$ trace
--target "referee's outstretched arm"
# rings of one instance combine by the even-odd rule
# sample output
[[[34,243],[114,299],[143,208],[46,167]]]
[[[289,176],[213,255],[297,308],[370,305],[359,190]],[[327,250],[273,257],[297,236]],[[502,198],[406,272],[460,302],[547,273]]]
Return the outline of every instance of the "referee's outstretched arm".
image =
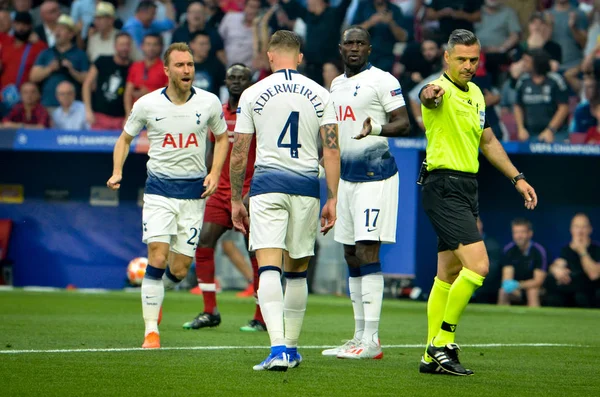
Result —
[[[531,210],[536,207],[538,200],[534,189],[528,183],[523,176],[512,163],[500,142],[498,141],[490,127],[483,129],[480,141],[480,148],[485,157],[489,160],[491,164],[513,182],[518,192],[522,195],[525,200],[525,207]]]

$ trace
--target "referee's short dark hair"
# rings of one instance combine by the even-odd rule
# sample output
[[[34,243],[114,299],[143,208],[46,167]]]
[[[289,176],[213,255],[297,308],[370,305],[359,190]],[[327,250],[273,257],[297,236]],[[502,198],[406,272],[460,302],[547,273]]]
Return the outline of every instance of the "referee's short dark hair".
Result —
[[[480,42],[476,35],[472,32],[468,30],[464,29],[455,29],[450,35],[447,46],[448,50],[452,50],[456,45],[463,45],[468,46],[477,45],[481,46]]]
[[[512,220],[511,225],[512,226],[526,226],[528,230],[533,230],[533,228],[532,224],[528,219],[524,218],[516,218]]]

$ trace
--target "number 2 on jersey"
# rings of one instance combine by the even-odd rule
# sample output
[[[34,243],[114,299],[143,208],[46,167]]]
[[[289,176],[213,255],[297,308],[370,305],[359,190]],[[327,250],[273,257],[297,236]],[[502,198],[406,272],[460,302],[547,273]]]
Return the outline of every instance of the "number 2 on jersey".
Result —
[[[278,139],[277,145],[281,148],[289,148],[291,158],[298,158],[298,149],[302,147],[298,142],[298,132],[299,116],[299,112],[295,111],[291,112]],[[284,138],[287,134],[289,128],[290,143],[283,143]]]

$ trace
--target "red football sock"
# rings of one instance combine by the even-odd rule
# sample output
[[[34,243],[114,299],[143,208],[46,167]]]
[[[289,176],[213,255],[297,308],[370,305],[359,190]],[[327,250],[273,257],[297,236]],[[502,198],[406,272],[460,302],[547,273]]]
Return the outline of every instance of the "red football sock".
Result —
[[[258,267],[258,263],[256,258],[255,257],[251,257],[251,261],[253,272],[253,282],[255,294],[255,298],[257,293],[259,282]],[[256,299],[256,307],[254,316],[254,320],[260,321],[263,325],[265,323],[262,314],[257,298]]]
[[[197,248],[195,256],[196,258],[196,273],[199,286],[203,293],[204,307],[204,312],[212,314],[215,312],[217,304],[216,299],[215,271],[214,252],[214,248]]]

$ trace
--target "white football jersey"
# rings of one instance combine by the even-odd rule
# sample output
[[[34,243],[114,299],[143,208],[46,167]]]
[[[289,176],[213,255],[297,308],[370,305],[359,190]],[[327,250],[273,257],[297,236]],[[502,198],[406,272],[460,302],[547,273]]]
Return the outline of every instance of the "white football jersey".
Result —
[[[235,130],[238,133],[251,134],[256,132],[257,146],[255,167],[250,196],[266,193],[283,193],[315,197],[319,198],[318,163],[318,144],[320,126],[327,124],[337,124],[335,113],[328,91],[308,78],[291,69],[283,69],[260,81],[244,91],[240,99]]]
[[[199,198],[203,191],[203,184],[207,171],[205,160],[207,133],[208,127],[216,136],[225,133],[227,129],[220,101],[214,94],[192,87],[191,96],[185,104],[179,105],[173,104],[166,94],[165,87],[142,96],[134,105],[123,131],[134,137],[146,126],[150,147],[148,152],[149,158],[147,165],[148,175],[146,186],[146,193],[181,199]]]
[[[389,73],[374,67],[369,64],[365,70],[349,78],[344,74],[335,78],[331,85],[331,99],[335,106],[339,127],[341,158],[341,179],[352,182],[361,182],[387,179],[397,172],[395,160],[389,151],[388,138],[375,136],[369,136],[361,140],[351,139],[360,133],[364,121],[369,117],[381,125],[388,124],[388,113],[405,105],[400,85],[397,79]]]

